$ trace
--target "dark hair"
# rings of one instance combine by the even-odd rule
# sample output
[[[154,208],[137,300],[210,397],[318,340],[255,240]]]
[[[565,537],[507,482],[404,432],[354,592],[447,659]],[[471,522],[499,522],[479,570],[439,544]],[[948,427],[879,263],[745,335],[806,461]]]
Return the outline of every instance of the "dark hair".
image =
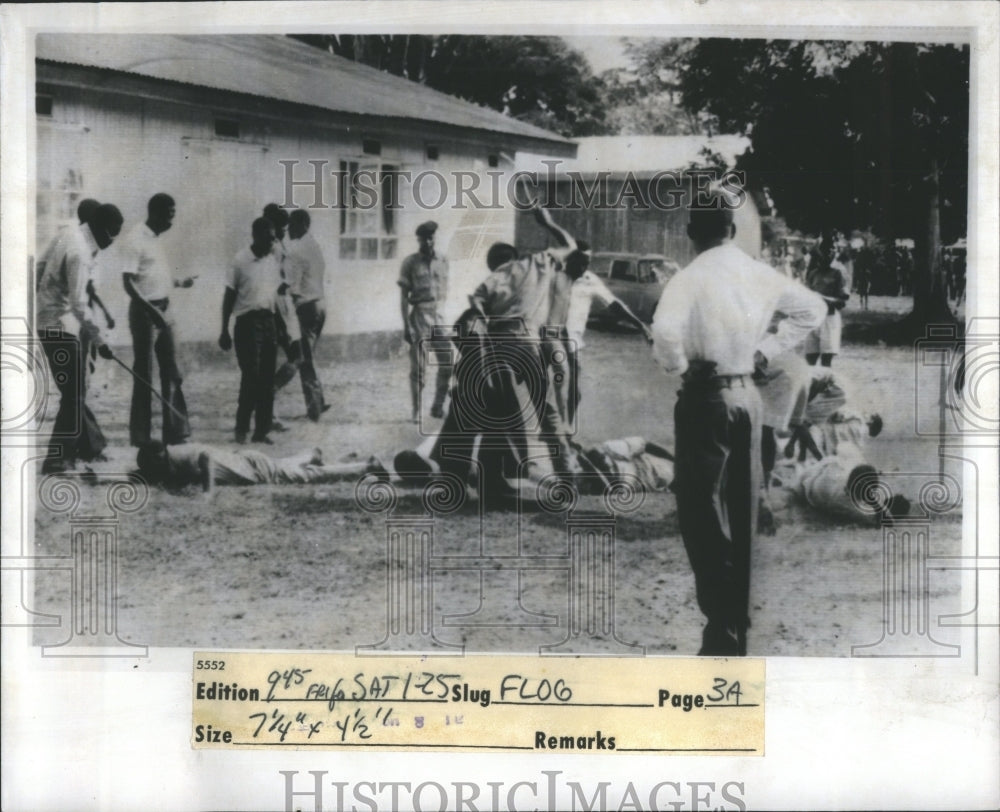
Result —
[[[163,193],[157,193],[150,198],[147,205],[147,212],[148,216],[152,217],[159,214],[166,214],[170,209],[175,207],[175,201],[169,194]]]
[[[88,223],[92,221],[93,217],[100,205],[98,200],[90,198],[85,198],[79,204],[77,210],[77,216],[80,223]]]
[[[311,223],[311,218],[308,212],[303,209],[296,209],[289,215],[289,223],[292,224],[300,225],[308,229]]]
[[[252,226],[252,236],[255,242],[267,232],[273,236],[274,232],[274,225],[272,221],[264,216],[254,219]]]
[[[568,254],[565,261],[565,271],[568,276],[575,281],[583,275],[589,265],[589,257],[583,249],[577,248]]]
[[[120,233],[124,220],[120,211],[114,204],[106,203],[98,206],[95,210],[89,224],[105,231],[111,237],[115,237]]]
[[[141,473],[158,473],[158,463],[162,463],[165,458],[166,448],[162,442],[156,441],[151,441],[139,447],[137,454],[136,463]]]
[[[277,203],[268,203],[263,210],[263,216],[277,228],[282,228],[286,227],[289,221],[289,213]]]
[[[580,239],[576,240],[577,246],[577,250],[584,252],[590,250],[590,244],[585,240]]]
[[[733,208],[720,193],[712,193],[704,198],[699,199],[689,209],[689,222],[687,230],[689,237],[696,242],[704,242],[721,238],[729,238],[732,232],[733,224]]]
[[[496,242],[488,249],[486,261],[490,271],[494,271],[501,266],[509,262],[518,258],[518,253],[516,248],[509,244],[501,242]]]
[[[883,426],[883,420],[879,414],[875,413],[869,418],[868,425],[869,436],[876,437],[881,433]]]

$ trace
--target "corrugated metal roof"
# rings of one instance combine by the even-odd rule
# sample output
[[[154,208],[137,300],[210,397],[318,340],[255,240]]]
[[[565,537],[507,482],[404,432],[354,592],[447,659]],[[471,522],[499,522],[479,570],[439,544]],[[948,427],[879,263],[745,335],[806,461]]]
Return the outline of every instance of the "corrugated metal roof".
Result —
[[[36,36],[36,59],[113,70],[151,78],[247,94],[352,114],[428,121],[553,142],[565,147],[574,143],[558,135],[410,81],[325,52],[284,36],[262,35],[44,34]]]

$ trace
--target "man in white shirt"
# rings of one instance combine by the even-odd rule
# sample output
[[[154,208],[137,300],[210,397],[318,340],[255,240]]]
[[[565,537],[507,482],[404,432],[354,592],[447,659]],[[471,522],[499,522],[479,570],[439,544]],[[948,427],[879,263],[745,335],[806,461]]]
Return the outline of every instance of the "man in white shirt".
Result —
[[[820,323],[827,310],[822,298],[763,263],[754,260],[730,242],[735,233],[732,210],[722,198],[714,197],[707,207],[691,208],[688,232],[698,256],[667,283],[657,308],[653,326],[655,356],[668,372],[683,374],[683,384],[675,408],[675,490],[681,534],[694,572],[698,605],[707,618],[700,654],[712,656],[746,655],[749,620],[750,552],[755,531],[760,476],[761,400],[752,378],[755,369],[766,368],[767,359],[798,342]],[[774,333],[766,332],[777,309],[786,314]]]
[[[170,290],[176,287],[191,288],[196,277],[190,276],[182,280],[175,280],[163,251],[160,235],[171,228],[176,209],[174,199],[163,192],[150,197],[147,206],[147,220],[133,229],[121,246],[123,262],[123,285],[129,297],[129,325],[133,340],[134,358],[133,370],[137,378],[133,382],[129,427],[130,441],[133,446],[141,447],[149,443],[151,438],[151,390],[137,379],[148,382],[152,381],[152,365],[154,352],[160,375],[161,394],[171,408],[164,408],[162,418],[162,436],[164,444],[180,444],[191,435],[186,406],[181,386],[182,378],[176,360],[177,355],[172,316],[169,312]]]
[[[222,329],[218,344],[223,351],[231,349],[235,341],[236,354],[241,373],[241,380],[236,417],[235,438],[238,443],[246,443],[250,427],[250,418],[254,416],[253,442],[272,444],[267,434],[272,430],[275,367],[277,356],[277,330],[275,316],[277,290],[281,282],[279,259],[273,249],[275,238],[274,227],[268,219],[260,216],[252,225],[252,244],[239,252],[228,269],[222,309]],[[232,315],[236,316],[233,337],[229,332],[229,320]]]
[[[327,407],[324,401],[322,386],[315,368],[314,355],[325,320],[324,292],[325,262],[321,248],[313,235],[309,232],[311,221],[310,215],[303,209],[296,209],[290,215],[285,269],[286,279],[295,306],[301,334],[301,364],[299,369],[303,394],[309,419],[316,422]]]
[[[651,330],[626,305],[613,294],[599,277],[587,269],[572,283],[566,326],[567,341],[566,346],[567,361],[564,383],[559,391],[568,424],[573,426],[581,395],[579,381],[580,372],[579,355],[584,346],[584,335],[593,302],[598,300],[617,317],[626,319],[641,331],[648,341],[652,341]],[[586,245],[580,240],[577,245]]]
[[[107,442],[86,402],[84,340],[97,345],[99,354],[106,359],[112,357],[111,351],[101,339],[99,327],[92,321],[87,304],[86,290],[98,252],[109,247],[121,230],[123,219],[119,210],[110,203],[96,208],[88,222],[61,231],[46,250],[38,264],[36,325],[38,335],[60,394],[60,401],[46,460],[42,468],[42,473],[59,473],[74,468],[77,460],[90,461],[99,458]]]

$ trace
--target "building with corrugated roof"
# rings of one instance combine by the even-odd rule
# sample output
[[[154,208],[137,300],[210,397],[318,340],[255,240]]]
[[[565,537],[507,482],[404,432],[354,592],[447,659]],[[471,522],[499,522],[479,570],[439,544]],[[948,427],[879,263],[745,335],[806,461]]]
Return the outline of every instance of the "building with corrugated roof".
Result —
[[[161,237],[177,276],[200,275],[193,289],[174,291],[174,309],[182,339],[212,339],[218,334],[225,270],[237,250],[250,242],[250,225],[269,201],[308,207],[327,260],[327,333],[362,333],[400,329],[396,280],[401,259],[416,249],[415,227],[429,218],[440,222],[439,241],[453,261],[453,297],[461,298],[468,283],[486,274],[482,258],[493,239],[513,240],[515,216],[505,196],[517,153],[527,151],[557,158],[573,158],[576,145],[565,138],[407,80],[337,57],[283,36],[235,35],[46,34],[36,37],[37,212],[36,243],[40,251],[60,227],[74,222],[77,203],[86,196],[117,204],[126,218],[126,230],[145,220],[147,199],[157,191],[172,194],[178,206],[174,227]],[[127,344],[126,298],[113,248],[102,257],[98,290],[120,323],[110,340]]]

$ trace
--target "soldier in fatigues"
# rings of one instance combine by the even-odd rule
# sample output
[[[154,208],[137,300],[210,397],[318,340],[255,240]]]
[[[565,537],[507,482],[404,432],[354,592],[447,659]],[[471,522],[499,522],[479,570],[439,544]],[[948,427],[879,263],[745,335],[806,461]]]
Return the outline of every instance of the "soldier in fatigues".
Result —
[[[421,396],[424,383],[428,352],[433,350],[438,362],[434,401],[431,410],[432,417],[443,417],[445,398],[449,388],[451,355],[448,338],[432,341],[433,327],[440,323],[439,310],[447,297],[448,261],[436,252],[434,246],[437,224],[431,220],[420,225],[415,232],[420,246],[417,252],[406,257],[403,261],[398,282],[401,292],[400,303],[404,332],[404,340],[410,345],[412,417],[415,423],[420,415]]]

